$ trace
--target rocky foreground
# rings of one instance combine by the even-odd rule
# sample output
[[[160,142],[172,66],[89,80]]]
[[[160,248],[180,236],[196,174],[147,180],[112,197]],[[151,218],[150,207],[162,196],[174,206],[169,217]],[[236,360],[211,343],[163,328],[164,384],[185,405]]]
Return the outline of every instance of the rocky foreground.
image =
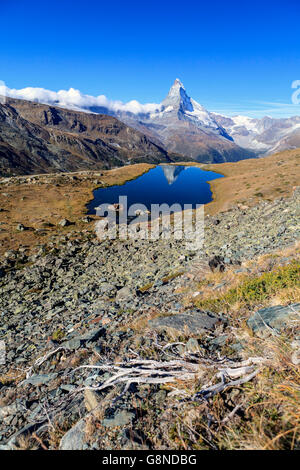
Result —
[[[6,252],[0,271],[1,307],[0,338],[6,345],[5,365],[0,366],[0,449],[28,448],[59,449],[141,449],[230,448],[217,438],[226,423],[232,419],[245,420],[245,406],[241,400],[243,386],[254,386],[262,373],[267,356],[267,344],[261,343],[261,355],[249,350],[238,336],[239,331],[256,338],[289,333],[288,344],[292,344],[294,367],[298,365],[299,331],[299,306],[292,294],[282,305],[266,306],[259,302],[252,310],[231,316],[227,311],[217,312],[199,308],[203,285],[216,293],[230,287],[230,280],[221,277],[229,272],[234,276],[251,276],[256,268],[255,260],[269,253],[274,266],[288,266],[295,258],[295,252],[285,253],[300,237],[299,217],[300,192],[297,188],[290,199],[281,198],[271,202],[263,201],[256,207],[239,206],[225,213],[206,218],[205,245],[202,251],[190,252],[183,241],[99,241],[93,233],[70,231],[64,236],[53,236],[52,241],[28,255],[24,249]],[[212,283],[205,283],[213,270],[216,277]],[[218,418],[214,407],[217,399],[220,408]]]

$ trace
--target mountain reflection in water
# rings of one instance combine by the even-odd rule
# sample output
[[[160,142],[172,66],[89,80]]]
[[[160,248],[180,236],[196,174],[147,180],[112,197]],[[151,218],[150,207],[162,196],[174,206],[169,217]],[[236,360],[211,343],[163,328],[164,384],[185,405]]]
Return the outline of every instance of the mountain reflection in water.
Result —
[[[90,214],[95,214],[95,208],[104,203],[114,204],[119,202],[119,196],[127,196],[127,203],[128,207],[136,203],[142,204],[146,206],[148,210],[151,210],[151,204],[169,204],[167,205],[179,204],[183,207],[186,204],[190,204],[194,207],[198,204],[206,204],[212,200],[212,193],[208,181],[223,177],[223,175],[209,171],[205,171],[195,166],[175,165],[161,164],[150,170],[136,179],[119,186],[113,186],[104,188],[100,188],[94,191],[94,199],[89,203],[88,208]]]

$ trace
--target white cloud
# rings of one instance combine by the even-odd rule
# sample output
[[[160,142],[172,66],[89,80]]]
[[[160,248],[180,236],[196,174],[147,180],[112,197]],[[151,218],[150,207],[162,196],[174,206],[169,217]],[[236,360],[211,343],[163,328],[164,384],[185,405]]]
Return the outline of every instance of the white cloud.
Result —
[[[142,104],[135,100],[130,101],[126,103],[110,100],[104,95],[100,95],[96,97],[82,93],[78,90],[71,88],[68,90],[61,90],[57,92],[41,88],[37,88],[29,87],[18,90],[9,88],[0,82],[0,95],[20,99],[58,106],[66,108],[70,108],[85,111],[92,107],[105,107],[113,111],[124,111],[136,114],[141,113],[150,113],[160,109],[160,105],[154,103]]]
[[[67,90],[53,91],[42,88],[37,88],[29,87],[21,89],[9,89],[4,83],[0,81],[0,98],[4,96],[38,102],[40,103],[59,106],[65,108],[91,112],[91,108],[96,107],[105,107],[112,112],[130,112],[134,114],[145,113],[153,113],[156,111],[161,111],[161,105],[154,103],[142,104],[135,100],[124,103],[121,101],[109,100],[105,95],[93,96],[84,94],[73,88]],[[228,116],[244,115],[253,118],[261,118],[267,115],[276,118],[286,118],[291,116],[300,115],[300,104],[274,102],[254,101],[244,101],[239,103],[217,102],[205,103],[207,108],[217,114]]]

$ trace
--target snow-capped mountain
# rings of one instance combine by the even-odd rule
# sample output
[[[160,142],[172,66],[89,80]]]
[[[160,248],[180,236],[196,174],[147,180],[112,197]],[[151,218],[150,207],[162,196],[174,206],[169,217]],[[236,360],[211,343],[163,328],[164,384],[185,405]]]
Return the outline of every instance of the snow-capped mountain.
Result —
[[[257,119],[239,115],[231,117],[211,113],[218,124],[224,127],[238,145],[242,147],[251,149],[261,156],[271,154],[283,150],[296,148],[300,147],[300,116],[295,116],[290,118],[280,119],[275,119],[267,116],[261,119]]]
[[[242,149],[234,143],[232,137],[228,134],[223,126],[218,123],[214,116],[201,105],[189,97],[183,85],[179,79],[176,79],[167,96],[162,102],[154,111],[147,113],[140,113],[136,114],[122,111],[117,111],[114,115],[127,124],[142,131],[155,141],[170,151],[180,153],[194,160],[209,162],[234,161],[255,156],[252,152]]]
[[[204,107],[188,96],[184,87],[180,80],[176,79],[167,96],[162,102],[158,111],[151,113],[149,117],[151,121],[159,123],[168,122],[172,119],[184,120],[193,123],[196,127],[210,131],[221,135],[224,131],[217,123],[210,114]]]
[[[230,117],[208,111],[204,107],[189,96],[180,80],[176,79],[165,98],[160,104],[152,103],[142,104],[134,100],[125,103],[110,100],[103,95],[95,97],[83,94],[78,90],[72,89],[55,92],[39,88],[25,88],[21,90],[10,89],[4,86],[0,86],[0,94],[13,98],[22,99],[79,111],[113,116],[146,135],[151,141],[169,151],[181,154],[193,160],[204,162],[213,162],[234,161],[246,158],[266,155],[282,150],[300,147],[300,116],[283,119],[274,119],[270,117],[256,119],[241,115]]]
[[[20,90],[15,90],[0,86],[0,93],[12,98],[22,99],[89,113],[106,114],[115,117],[146,135],[152,142],[162,147],[169,152],[180,154],[186,158],[206,163],[215,162],[235,161],[255,156],[251,151],[243,149],[236,144],[223,126],[219,124],[213,115],[189,96],[180,80],[176,79],[167,96],[160,104],[151,103],[141,104],[134,100],[127,103],[109,100],[103,95],[96,97],[82,94],[80,91],[72,89],[55,92],[38,88],[27,88]]]

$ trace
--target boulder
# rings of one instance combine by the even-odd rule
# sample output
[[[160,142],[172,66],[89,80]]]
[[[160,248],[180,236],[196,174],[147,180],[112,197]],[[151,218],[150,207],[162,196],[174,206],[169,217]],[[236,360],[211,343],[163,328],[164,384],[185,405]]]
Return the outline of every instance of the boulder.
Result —
[[[215,256],[209,260],[209,263],[208,263],[211,270],[213,273],[216,269],[217,270],[221,272],[225,271],[225,262],[223,257],[221,256]]]
[[[71,225],[71,222],[67,219],[63,218],[65,219],[59,220],[61,221],[57,224],[63,227],[65,227]]]
[[[132,293],[130,289],[129,288],[125,286],[118,291],[116,295],[116,300],[117,302],[127,300],[131,297],[132,297]]]
[[[102,425],[105,427],[113,428],[114,427],[124,426],[130,424],[136,416],[134,414],[125,410],[120,410],[122,411],[117,411],[111,418],[107,418],[102,421]]]
[[[283,330],[290,325],[295,325],[294,320],[300,320],[300,303],[296,303],[291,305],[285,306],[275,306],[269,307],[259,310],[250,317],[247,323],[254,333],[259,336],[267,336],[272,334],[272,330],[279,331]]]
[[[98,328],[90,330],[83,335],[72,338],[64,342],[62,345],[63,348],[69,350],[74,350],[78,349],[82,346],[89,346],[89,344],[94,342],[98,340],[100,336],[104,335],[106,331],[105,328],[101,327],[102,328]]]
[[[34,375],[25,380],[20,384],[25,385],[29,384],[35,386],[40,386],[45,384],[56,378],[58,374],[56,373],[49,373],[51,374],[46,374]]]
[[[85,449],[86,443],[85,434],[85,430],[86,422],[85,418],[80,419],[62,438],[60,443],[59,450],[81,450]]]
[[[170,316],[163,317],[159,317],[149,321],[149,324],[152,328],[166,330],[171,330],[180,333],[190,332],[192,334],[201,334],[207,330],[213,330],[218,323],[223,320],[219,318],[208,312],[195,311],[188,314],[177,314]]]

